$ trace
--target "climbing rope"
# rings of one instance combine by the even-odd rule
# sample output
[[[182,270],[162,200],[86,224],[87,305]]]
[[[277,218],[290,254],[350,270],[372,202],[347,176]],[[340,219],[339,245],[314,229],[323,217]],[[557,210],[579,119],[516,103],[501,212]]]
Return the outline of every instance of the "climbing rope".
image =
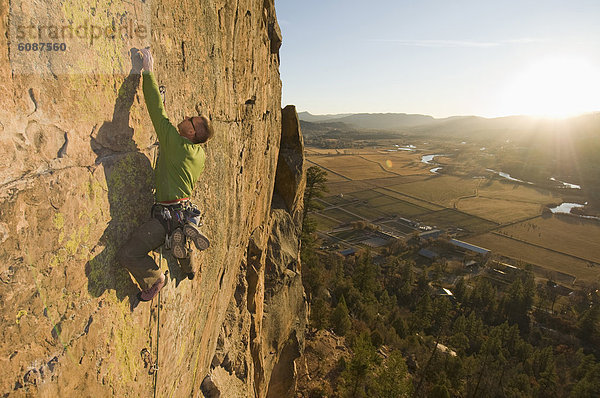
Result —
[[[157,329],[156,344],[156,359],[153,366],[153,372],[154,378],[153,382],[154,386],[154,398],[158,397],[157,396],[157,381],[159,366],[159,348],[160,326],[160,317],[161,297],[161,293],[159,290],[158,295],[157,320],[157,324],[156,329]],[[162,247],[160,248],[159,263],[159,268],[162,263]]]
[[[157,384],[159,365],[159,349],[160,327],[160,317],[161,297],[161,293],[159,290],[158,295],[157,311],[156,332],[156,355],[155,360],[150,370],[153,375],[153,394],[154,398],[158,397],[157,396]],[[154,148],[153,170],[155,169],[158,155],[158,148]],[[159,260],[158,264],[160,269],[162,262],[162,251],[163,247],[161,245],[159,252]],[[164,86],[161,86],[161,95],[163,98],[163,105],[164,103]]]

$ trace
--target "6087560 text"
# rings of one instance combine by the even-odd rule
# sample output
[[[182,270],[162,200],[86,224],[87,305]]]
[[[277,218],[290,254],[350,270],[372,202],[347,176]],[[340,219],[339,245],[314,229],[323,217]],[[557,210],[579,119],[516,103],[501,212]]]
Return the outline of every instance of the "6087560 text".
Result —
[[[67,47],[66,43],[51,43],[53,42],[28,43],[30,42],[24,43],[19,42],[16,48],[20,51],[41,51],[39,52],[46,51],[66,51]]]

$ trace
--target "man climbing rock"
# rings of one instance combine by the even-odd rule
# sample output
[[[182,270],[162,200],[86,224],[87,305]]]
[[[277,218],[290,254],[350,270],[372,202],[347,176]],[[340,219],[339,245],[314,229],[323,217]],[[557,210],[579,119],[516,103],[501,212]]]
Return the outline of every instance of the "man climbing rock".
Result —
[[[175,127],[167,117],[156,80],[153,74],[153,59],[149,49],[142,49],[136,54],[142,59],[137,71],[143,70],[143,92],[148,111],[159,141],[159,155],[155,170],[155,202],[151,211],[151,219],[140,226],[120,249],[117,255],[120,263],[129,270],[142,289],[138,297],[142,301],[148,301],[155,297],[166,282],[166,276],[148,253],[164,244],[170,247],[182,270],[190,280],[194,278],[194,271],[189,241],[193,243],[198,250],[206,250],[209,246],[209,241],[198,229],[200,211],[189,201],[196,182],[204,169],[205,153],[200,144],[207,142],[215,134],[208,118],[204,116],[186,117]]]

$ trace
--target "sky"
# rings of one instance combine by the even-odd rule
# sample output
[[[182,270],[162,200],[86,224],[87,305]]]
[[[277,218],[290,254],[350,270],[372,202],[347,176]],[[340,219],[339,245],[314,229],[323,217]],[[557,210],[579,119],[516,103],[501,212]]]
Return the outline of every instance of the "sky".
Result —
[[[308,111],[313,114],[350,113],[415,113],[443,117],[458,115],[473,115],[492,117],[520,114],[559,117],[600,110],[600,0],[374,0],[369,2],[352,0],[275,0],[277,16],[283,38],[280,71],[283,87],[282,105],[295,104],[298,111]]]

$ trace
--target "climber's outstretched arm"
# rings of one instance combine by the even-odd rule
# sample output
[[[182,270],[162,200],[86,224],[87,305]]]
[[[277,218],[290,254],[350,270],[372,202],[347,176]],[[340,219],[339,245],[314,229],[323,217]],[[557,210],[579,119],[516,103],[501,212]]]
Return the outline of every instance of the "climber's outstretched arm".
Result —
[[[146,104],[150,117],[158,137],[160,143],[164,143],[169,139],[169,135],[174,134],[178,135],[177,130],[169,120],[166,114],[160,94],[156,79],[153,73],[153,59],[149,49],[143,49],[141,52],[143,56],[143,91]]]

